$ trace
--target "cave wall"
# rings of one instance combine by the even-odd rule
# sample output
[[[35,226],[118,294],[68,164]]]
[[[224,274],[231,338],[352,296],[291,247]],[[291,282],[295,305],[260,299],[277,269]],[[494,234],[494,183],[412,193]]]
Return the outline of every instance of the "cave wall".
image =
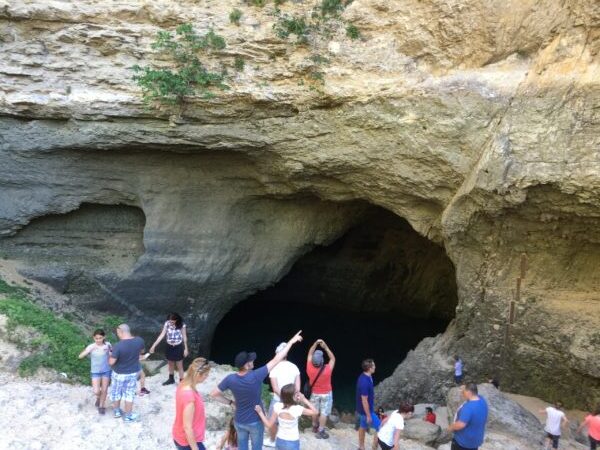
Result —
[[[216,322],[233,303],[279,280],[299,257],[315,246],[330,243],[351,227],[371,203],[404,218],[421,235],[443,246],[455,266],[458,298],[455,321],[443,336],[423,342],[377,391],[384,404],[406,393],[429,400],[442,396],[454,351],[464,354],[470,375],[480,377],[500,366],[509,387],[549,399],[562,395],[573,405],[600,398],[598,362],[591,358],[599,326],[597,221],[600,208],[600,4],[595,1],[468,2],[355,0],[341,15],[364,33],[364,40],[350,41],[341,24],[328,35],[312,36],[308,46],[296,46],[274,37],[272,9],[245,8],[240,28],[229,23],[228,15],[235,2],[145,2],[7,3],[0,11],[0,235],[11,240],[46,216],[74,212],[83,204],[137,207],[144,213],[143,252],[107,292],[132,304],[131,319],[139,326],[160,321],[166,309],[182,309],[192,326],[196,344],[208,342]],[[141,102],[129,68],[152,59],[149,45],[156,31],[189,21],[202,31],[212,27],[227,38],[228,48],[213,58],[232,62],[235,55],[246,59],[246,69],[231,76],[231,89],[212,100],[193,98],[177,124],[168,121],[171,111],[147,111]],[[506,310],[524,252],[529,263],[509,347],[503,345]],[[324,72],[324,84],[316,88],[304,82],[309,68]],[[312,3],[285,2],[285,13],[308,13]],[[313,54],[327,55],[330,65],[314,68]],[[26,255],[12,254],[23,270],[29,270]],[[585,386],[590,392],[580,396],[574,387]]]

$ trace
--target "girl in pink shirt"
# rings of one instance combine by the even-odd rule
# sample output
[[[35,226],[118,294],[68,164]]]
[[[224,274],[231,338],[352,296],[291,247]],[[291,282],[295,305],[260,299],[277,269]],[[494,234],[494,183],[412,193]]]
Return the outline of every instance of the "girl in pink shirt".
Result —
[[[196,389],[196,385],[205,381],[209,374],[211,368],[208,360],[204,358],[196,358],[188,368],[183,379],[177,388],[176,395],[176,415],[172,430],[173,437],[175,445],[178,450],[206,450],[203,444],[205,433],[205,423],[206,421],[204,403],[201,395]]]
[[[594,412],[586,417],[584,421],[577,430],[578,434],[586,425],[588,429],[588,435],[590,443],[590,449],[595,450],[600,447],[600,404],[598,404]]]

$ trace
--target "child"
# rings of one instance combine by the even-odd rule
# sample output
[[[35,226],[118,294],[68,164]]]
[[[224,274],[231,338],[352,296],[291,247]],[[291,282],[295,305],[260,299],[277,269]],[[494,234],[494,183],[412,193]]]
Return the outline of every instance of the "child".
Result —
[[[164,324],[161,332],[148,352],[154,353],[156,347],[166,335],[167,350],[166,348],[165,356],[168,362],[169,379],[161,384],[166,385],[174,384],[174,368],[177,367],[180,382],[183,378],[183,359],[188,356],[187,334],[185,325],[181,316],[177,313],[173,312],[168,315],[167,320]]]
[[[437,419],[436,415],[431,407],[426,407],[426,414],[424,418],[424,420],[431,423],[435,425],[436,423],[436,419]]]
[[[91,382],[96,400],[95,405],[98,409],[99,414],[104,415],[106,411],[105,405],[108,387],[111,376],[111,368],[108,361],[112,347],[105,339],[105,332],[101,329],[96,329],[93,334],[94,343],[89,345],[80,353],[79,358],[81,359],[89,355],[91,360]]]
[[[234,425],[234,420],[232,417],[229,423],[229,427],[218,446],[216,450],[237,450],[238,448],[237,436],[237,432]]]
[[[150,392],[145,386],[145,373],[143,368],[139,371],[138,376],[140,384],[140,388],[138,392],[138,396],[143,396],[147,394],[150,394]],[[150,355],[150,353],[146,353],[146,354],[140,356],[140,361],[143,361],[147,359]]]
[[[384,407],[379,407],[377,411],[377,415],[380,420],[381,421],[383,422],[387,417],[383,408]]]
[[[303,415],[310,416],[315,416],[318,412],[314,405],[301,393],[297,392],[294,384],[289,384],[282,387],[280,393],[280,402],[275,403],[272,414],[270,418],[266,417],[261,406],[256,404],[255,409],[266,428],[270,429],[278,421],[278,428],[276,440],[276,449],[291,449],[298,450],[300,446],[298,423],[299,417]],[[296,402],[304,404],[304,406],[296,404]]]
[[[381,450],[390,450],[399,448],[398,446],[401,435],[404,428],[405,420],[411,417],[414,411],[414,405],[407,403],[401,403],[398,409],[392,413],[379,430],[377,436],[379,446]]]

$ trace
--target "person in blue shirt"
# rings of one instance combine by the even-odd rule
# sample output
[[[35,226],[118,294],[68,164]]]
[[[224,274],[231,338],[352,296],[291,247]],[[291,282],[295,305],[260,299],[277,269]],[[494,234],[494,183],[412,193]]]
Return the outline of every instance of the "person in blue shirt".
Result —
[[[462,395],[465,401],[458,409],[453,424],[449,426],[448,430],[454,433],[451,450],[477,450],[484,440],[485,431],[488,415],[488,406],[486,401],[483,397],[478,395],[478,389],[476,383],[469,383],[461,387]]]
[[[261,389],[263,381],[274,367],[286,357],[291,347],[296,343],[302,341],[301,330],[288,341],[283,349],[271,360],[264,366],[254,369],[254,363],[257,353],[244,351],[237,354],[234,362],[239,371],[225,377],[211,393],[212,397],[222,403],[236,406],[234,418],[234,426],[238,434],[238,450],[249,450],[249,440],[253,450],[262,450],[263,446],[264,426],[255,409],[256,404],[262,406],[261,395]],[[235,402],[224,396],[223,391],[230,390],[233,394]]]
[[[356,411],[358,415],[359,421],[358,438],[359,436],[359,450],[365,450],[365,435],[371,427],[377,432],[380,426],[380,420],[374,408],[374,385],[372,377],[376,367],[373,359],[365,359],[362,363],[362,372],[357,381],[356,396]],[[378,444],[377,433],[375,435],[372,448],[375,450]]]

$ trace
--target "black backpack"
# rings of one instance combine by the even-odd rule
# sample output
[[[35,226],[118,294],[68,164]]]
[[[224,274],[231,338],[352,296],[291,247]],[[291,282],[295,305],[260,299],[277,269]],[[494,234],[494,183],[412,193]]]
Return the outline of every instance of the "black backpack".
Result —
[[[302,390],[304,395],[308,400],[311,397],[312,393],[312,389],[314,385],[323,371],[325,367],[325,364],[323,364],[317,375],[314,380],[311,384],[308,379],[304,384]]]

